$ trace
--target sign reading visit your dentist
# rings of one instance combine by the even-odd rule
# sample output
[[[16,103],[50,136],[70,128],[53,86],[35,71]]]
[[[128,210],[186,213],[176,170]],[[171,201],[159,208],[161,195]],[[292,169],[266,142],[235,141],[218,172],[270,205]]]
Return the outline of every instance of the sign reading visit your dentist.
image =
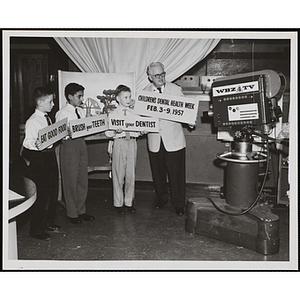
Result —
[[[144,91],[138,91],[135,103],[134,110],[136,114],[144,115],[178,122],[183,123],[191,124],[195,125],[197,117],[198,110],[199,100],[192,98],[171,95],[165,94],[160,94],[152,92]]]
[[[112,130],[121,129],[125,131],[138,131],[155,132],[159,132],[159,123],[157,118],[147,117],[145,117],[134,115],[118,117],[113,117],[113,113],[109,118],[109,129]]]
[[[116,117],[104,114],[100,115],[94,116],[86,118],[71,120],[69,125],[72,138],[76,138],[98,133],[108,130],[114,130],[121,129],[125,131],[136,131],[159,132],[158,119],[150,117],[143,117],[134,115],[126,116],[116,116]]]

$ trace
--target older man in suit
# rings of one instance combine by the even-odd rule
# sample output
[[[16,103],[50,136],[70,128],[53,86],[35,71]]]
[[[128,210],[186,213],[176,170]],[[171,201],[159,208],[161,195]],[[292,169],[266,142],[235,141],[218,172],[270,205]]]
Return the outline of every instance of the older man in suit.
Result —
[[[163,208],[165,204],[167,204],[169,196],[167,184],[167,175],[170,185],[171,202],[176,212],[176,214],[180,216],[184,214],[185,200],[185,151],[186,143],[183,131],[182,124],[177,122],[161,119],[160,118],[159,123],[160,133],[148,133],[148,144],[149,156],[152,174],[155,187],[156,197],[157,197],[155,207],[158,209]],[[169,94],[177,96],[184,96],[180,87],[172,83],[166,81],[165,76],[166,75],[163,64],[159,62],[152,62],[147,68],[147,73],[150,83],[144,90],[153,92]]]

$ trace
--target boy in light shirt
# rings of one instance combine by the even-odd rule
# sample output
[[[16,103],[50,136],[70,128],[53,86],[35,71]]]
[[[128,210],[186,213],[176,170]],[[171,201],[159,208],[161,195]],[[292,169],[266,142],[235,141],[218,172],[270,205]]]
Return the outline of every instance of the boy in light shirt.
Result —
[[[112,161],[113,200],[113,202],[116,209],[119,214],[123,214],[127,211],[133,213],[137,212],[134,206],[135,178],[135,172],[137,153],[137,143],[136,138],[147,132],[123,131],[121,128],[116,130],[109,130],[104,133],[109,138],[113,138]],[[130,88],[124,85],[119,85],[116,89],[116,99],[119,105],[115,110],[110,113],[110,116],[115,118],[127,116],[134,113],[130,107],[132,105],[131,92]]]

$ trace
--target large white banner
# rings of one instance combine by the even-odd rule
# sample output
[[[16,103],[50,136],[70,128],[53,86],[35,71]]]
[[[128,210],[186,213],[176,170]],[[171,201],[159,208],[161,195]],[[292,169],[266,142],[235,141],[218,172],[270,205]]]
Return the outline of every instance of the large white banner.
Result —
[[[86,112],[86,116],[91,116],[107,112],[116,105],[112,92],[116,89],[117,86],[121,84],[128,86],[131,90],[133,100],[135,97],[135,73],[94,73],[72,72],[58,71],[59,91],[59,110],[67,103],[64,93],[65,87],[71,82],[77,83],[85,87],[84,94],[84,108]]]
[[[183,97],[165,94],[159,94],[154,92],[142,91],[137,91],[136,102],[135,100],[134,110],[136,114],[148,116],[175,121],[182,123],[193,124],[193,126],[196,122],[198,110],[199,100],[193,98]]]

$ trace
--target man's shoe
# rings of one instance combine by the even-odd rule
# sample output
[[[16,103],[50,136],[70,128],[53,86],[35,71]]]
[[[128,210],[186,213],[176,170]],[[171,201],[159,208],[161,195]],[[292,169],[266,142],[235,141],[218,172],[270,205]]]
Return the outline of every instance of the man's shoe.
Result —
[[[160,199],[156,201],[158,202],[155,203],[155,207],[156,209],[160,209],[164,207],[164,202]]]
[[[84,221],[93,221],[95,219],[94,216],[89,215],[85,213],[80,215],[79,214],[78,218]]]
[[[78,218],[74,218],[68,217],[69,221],[73,224],[81,224],[82,222],[82,220],[77,217]]]
[[[51,240],[51,236],[47,233],[42,233],[44,234],[30,234],[30,236],[36,239],[43,240],[43,241],[47,241]]]
[[[164,205],[167,205],[169,197],[169,194],[166,194],[158,198],[157,202],[155,203],[155,207],[156,209],[160,209],[164,207]]]
[[[46,231],[56,232],[60,232],[59,231],[61,228],[61,226],[59,225],[49,225],[46,227]]]
[[[125,213],[125,208],[123,207],[115,207],[117,212],[119,213],[117,214],[124,215]]]
[[[184,209],[182,208],[176,208],[175,210],[177,215],[180,216],[184,215]]]
[[[66,207],[65,202],[61,200],[58,200],[58,207],[61,209],[65,209]]]
[[[169,194],[165,194],[165,195],[161,197],[164,204],[167,205],[169,198]]]
[[[132,205],[131,207],[125,206],[127,211],[132,212],[130,213],[135,213],[136,211],[135,207]]]

